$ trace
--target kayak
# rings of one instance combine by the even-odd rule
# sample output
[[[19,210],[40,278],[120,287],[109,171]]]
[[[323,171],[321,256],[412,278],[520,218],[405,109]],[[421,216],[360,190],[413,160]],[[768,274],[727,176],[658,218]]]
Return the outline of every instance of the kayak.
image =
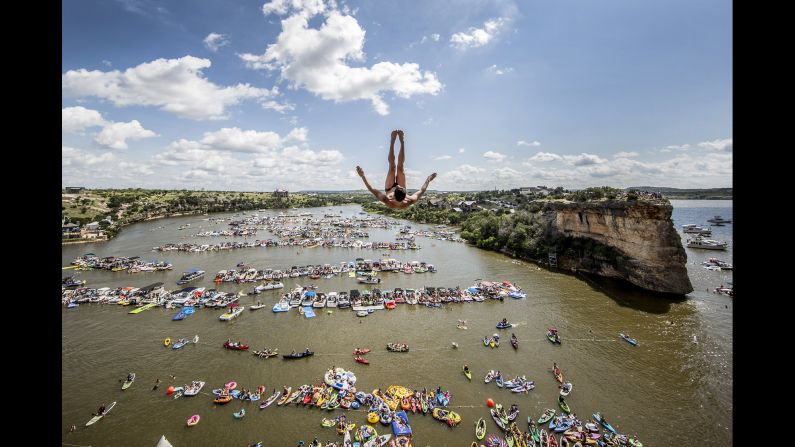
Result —
[[[124,390],[128,389],[131,386],[135,379],[135,373],[131,373],[131,379],[127,381],[124,382],[121,389]]]
[[[245,409],[242,409],[238,412],[233,413],[233,415],[236,419],[240,419],[244,417],[246,413],[245,414]]]
[[[567,403],[563,402],[559,400],[559,405],[563,411],[564,412],[567,414],[571,414],[571,410]]]
[[[102,418],[115,406],[116,402],[116,401],[113,402],[107,405],[103,414],[94,416],[93,418],[88,421],[85,425],[88,426],[92,425],[98,421]]]
[[[369,364],[370,362],[362,357],[361,356],[357,356],[353,359],[357,362],[363,364]]]
[[[187,420],[186,425],[190,427],[195,425],[199,422],[200,418],[200,415],[196,414],[194,415],[193,415]]]
[[[292,387],[288,387],[287,390],[282,393],[282,398],[277,402],[277,406],[280,406],[286,403],[290,396],[291,390],[292,392]]]
[[[597,412],[592,414],[593,418],[609,431],[617,435],[617,431],[608,423],[602,420],[600,413]]]
[[[619,336],[630,344],[634,346],[638,345],[637,344],[637,340],[634,339],[623,333],[619,333]]]
[[[556,380],[560,383],[563,384],[563,375],[560,369],[558,368],[554,368],[553,371],[553,375],[554,375]]]
[[[189,342],[188,340],[184,340],[182,341],[177,341],[172,344],[172,349],[179,349],[184,346],[188,344]]]
[[[471,381],[472,377],[471,371],[465,370],[463,370],[464,375]]]
[[[260,404],[260,409],[263,409],[268,407],[269,406],[280,397],[280,393],[276,390],[273,395],[272,395],[266,400]]]
[[[485,436],[486,432],[486,424],[484,419],[482,418],[481,418],[477,421],[476,426],[475,435],[478,440],[482,440]]]
[[[228,342],[224,342],[222,347],[224,347],[231,350],[245,350],[249,349],[249,345],[246,345],[239,342],[238,343],[233,345]]]
[[[371,350],[368,348],[358,348],[353,351],[354,356],[355,355],[361,355],[369,353]]]
[[[556,411],[553,409],[546,409],[544,413],[539,417],[538,422],[540,424],[544,424],[550,420],[551,420],[554,415]]]

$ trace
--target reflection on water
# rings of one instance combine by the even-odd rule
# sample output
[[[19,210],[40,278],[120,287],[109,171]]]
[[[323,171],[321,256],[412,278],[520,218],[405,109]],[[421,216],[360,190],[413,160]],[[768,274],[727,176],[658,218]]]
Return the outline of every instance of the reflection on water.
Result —
[[[708,292],[716,283],[731,281],[731,272],[704,271],[699,262],[716,254],[688,250],[688,268],[695,290],[685,299],[662,298],[610,280],[555,272],[462,244],[418,238],[422,250],[407,252],[337,249],[260,248],[200,254],[150,252],[151,247],[170,242],[208,242],[205,238],[189,238],[178,226],[191,222],[190,232],[227,227],[192,216],[137,224],[124,229],[118,238],[107,243],[62,247],[63,266],[81,254],[136,256],[173,262],[174,271],[136,274],[102,271],[78,273],[91,287],[131,285],[140,287],[160,280],[173,290],[182,271],[198,266],[209,273],[194,286],[214,287],[213,274],[243,261],[257,268],[330,263],[365,258],[393,257],[402,261],[421,260],[437,265],[439,274],[382,274],[380,289],[470,286],[475,278],[514,281],[528,292],[528,299],[454,305],[439,309],[403,305],[359,319],[347,310],[320,311],[310,320],[294,311],[276,315],[267,308],[246,312],[229,324],[218,321],[219,310],[200,310],[182,322],[169,320],[176,311],[159,308],[131,316],[123,306],[84,305],[62,313],[62,427],[81,426],[78,432],[63,436],[69,444],[100,446],[154,446],[164,433],[175,446],[246,445],[263,439],[267,445],[294,445],[300,439],[342,440],[331,430],[320,427],[320,419],[342,413],[291,406],[259,410],[255,403],[236,402],[216,407],[207,393],[232,379],[249,389],[264,384],[271,393],[274,388],[319,382],[324,371],[333,364],[356,372],[358,388],[368,391],[394,384],[417,389],[440,386],[453,394],[451,404],[463,419],[461,426],[451,429],[428,416],[409,414],[416,446],[458,446],[471,444],[475,420],[484,417],[490,434],[499,432],[489,417],[484,401],[490,397],[506,406],[517,402],[522,422],[530,415],[536,418],[547,408],[557,408],[557,387],[550,371],[553,360],[575,387],[567,401],[580,418],[601,410],[621,431],[636,433],[646,445],[695,445],[688,427],[699,427],[699,445],[731,445],[732,299]],[[267,346],[285,352],[310,347],[317,355],[303,360],[259,359],[249,353],[225,350],[220,345],[229,337],[242,340],[257,349]],[[701,223],[716,214],[731,218],[730,202],[697,208],[675,202],[673,215],[677,229],[686,223]],[[508,376],[525,375],[537,385],[529,394],[516,395],[480,380],[489,369],[499,369]],[[507,342],[497,349],[484,348],[481,337],[498,332],[506,339],[511,333],[494,327],[504,317],[514,322],[520,348],[514,351]],[[286,287],[313,282],[322,290],[364,289],[351,278],[310,280],[303,278],[284,280]],[[201,395],[174,399],[163,393],[167,385],[182,385],[196,379],[208,381]],[[176,351],[162,347],[163,338],[191,337],[199,333],[201,342]],[[112,413],[92,427],[81,427],[101,403],[118,402]],[[354,363],[351,352],[357,346],[371,347],[370,366]],[[275,291],[241,299],[246,307],[259,299],[271,306],[279,296]],[[563,344],[554,347],[543,335],[550,324],[559,328]],[[389,353],[384,349],[387,342],[405,342],[412,348],[409,353]],[[394,230],[371,230],[370,241],[394,240]],[[250,291],[254,284],[220,284],[219,291]],[[119,380],[131,371],[137,372],[136,383],[123,392]],[[730,225],[713,233],[713,238],[732,241]],[[332,214],[357,215],[359,207],[334,207]],[[349,411],[348,415],[358,424],[365,423],[366,411]],[[640,342],[635,348],[617,337],[622,330]],[[202,416],[197,427],[185,428],[185,420],[194,413]],[[474,373],[471,383],[460,372],[465,362]],[[239,421],[231,415],[243,407],[249,414]],[[468,330],[456,329],[458,319],[468,320]],[[164,382],[158,391],[150,390],[156,377]],[[310,210],[321,217],[329,208]],[[390,430],[376,423],[379,434]],[[731,251],[720,256],[731,263]],[[415,229],[431,227],[410,223]]]

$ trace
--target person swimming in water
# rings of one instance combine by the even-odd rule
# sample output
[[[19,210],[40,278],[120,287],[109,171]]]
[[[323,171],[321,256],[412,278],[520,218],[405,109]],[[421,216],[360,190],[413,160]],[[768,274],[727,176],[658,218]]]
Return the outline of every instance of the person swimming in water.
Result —
[[[404,168],[405,153],[404,152],[404,134],[402,130],[393,130],[391,134],[390,148],[388,157],[389,167],[385,183],[385,191],[383,192],[372,187],[369,183],[361,166],[356,167],[357,172],[364,182],[368,190],[380,201],[390,208],[407,208],[416,203],[425,192],[429,184],[437,175],[435,172],[428,176],[425,182],[420,189],[413,194],[407,196]],[[394,147],[395,140],[399,137],[401,145],[397,161],[397,165],[395,162]]]

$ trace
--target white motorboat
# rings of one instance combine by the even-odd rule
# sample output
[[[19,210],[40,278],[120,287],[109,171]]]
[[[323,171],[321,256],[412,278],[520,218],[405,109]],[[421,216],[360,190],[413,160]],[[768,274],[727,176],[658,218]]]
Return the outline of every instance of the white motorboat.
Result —
[[[683,226],[683,232],[687,234],[696,234],[709,237],[712,233],[711,229],[699,226],[695,224],[687,224]]]
[[[238,317],[243,311],[245,307],[243,306],[235,306],[228,312],[223,314],[218,318],[222,321],[228,321]]]
[[[687,246],[689,248],[694,248],[714,250],[726,250],[728,246],[728,243],[724,241],[719,241],[710,239],[706,239],[699,237],[695,237],[697,238],[688,239]]]

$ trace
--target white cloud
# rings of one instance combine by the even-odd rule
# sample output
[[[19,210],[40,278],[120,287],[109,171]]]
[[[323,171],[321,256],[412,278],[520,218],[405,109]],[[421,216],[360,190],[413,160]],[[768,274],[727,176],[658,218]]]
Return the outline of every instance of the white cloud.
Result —
[[[564,155],[563,158],[565,161],[575,166],[584,166],[596,164],[606,163],[607,159],[603,159],[593,154],[582,153],[578,155]]]
[[[483,154],[483,158],[487,158],[493,161],[499,162],[505,159],[507,156],[503,154],[496,152],[492,151],[488,151]]]
[[[517,146],[521,146],[536,147],[540,146],[541,144],[539,141],[535,140],[531,142],[527,142],[523,140],[521,140],[517,142]]]
[[[459,153],[463,153],[465,152],[465,148],[461,147],[463,148],[459,148],[458,151]]]
[[[78,132],[90,127],[101,126],[106,125],[106,122],[98,111],[85,108],[81,106],[75,107],[62,108],[62,132]]]
[[[282,30],[275,43],[269,45],[263,55],[248,54],[239,55],[249,68],[258,69],[279,70],[282,78],[288,81],[293,89],[302,88],[324,99],[339,102],[359,100],[369,100],[378,114],[387,115],[390,109],[381,95],[385,92],[392,92],[399,97],[406,98],[420,94],[437,95],[443,88],[435,74],[429,71],[422,72],[416,63],[399,64],[387,61],[377,63],[369,67],[351,67],[350,62],[364,62],[365,56],[363,51],[365,32],[354,17],[340,13],[332,0],[327,4],[320,0],[275,0],[263,6],[263,13],[294,14],[282,20]],[[309,19],[320,13],[324,13],[324,20],[318,29],[309,27]]]
[[[553,153],[543,152],[538,152],[533,156],[528,159],[534,161],[539,161],[543,162],[552,161],[558,161],[563,159],[561,156]]]
[[[480,47],[485,45],[492,40],[498,34],[500,30],[508,21],[503,18],[490,19],[486,21],[483,28],[470,27],[467,32],[459,32],[452,35],[450,39],[451,46],[461,49]]]
[[[432,160],[437,161],[449,160],[452,159],[452,156],[448,155],[443,155],[441,156],[433,157]]]
[[[732,138],[727,138],[725,139],[716,139],[712,141],[702,142],[698,144],[698,146],[709,150],[716,151],[726,151],[731,152],[733,149],[733,142]]]
[[[150,130],[144,129],[137,120],[126,123],[112,123],[105,126],[99,134],[95,137],[94,141],[101,145],[114,149],[127,149],[126,139],[137,139],[148,138],[157,136],[157,134]]]
[[[205,45],[210,51],[215,52],[221,47],[229,44],[230,42],[227,35],[211,32],[203,41]]]
[[[225,119],[226,108],[248,98],[266,98],[273,95],[272,91],[253,87],[248,84],[240,84],[224,87],[212,83],[203,76],[202,70],[211,66],[210,60],[187,56],[177,59],[159,59],[122,71],[116,70],[105,72],[97,70],[89,71],[85,69],[71,70],[62,75],[62,96],[80,98],[90,96],[108,100],[119,107],[135,105],[144,106],[157,106],[166,111],[181,117],[198,120],[209,119]]]
[[[486,68],[486,71],[492,73],[496,75],[502,75],[506,73],[509,73],[513,71],[513,68],[509,67],[502,68],[496,67],[498,66],[494,64]]]
[[[105,66],[110,67],[112,67],[112,62],[108,60],[103,59],[102,62]]]
[[[439,41],[441,36],[437,33],[434,33],[430,35],[430,38],[436,42],[438,42]]]
[[[623,152],[619,152],[614,155],[614,158],[627,158],[638,157],[640,154],[637,152],[627,152],[621,151]]]

